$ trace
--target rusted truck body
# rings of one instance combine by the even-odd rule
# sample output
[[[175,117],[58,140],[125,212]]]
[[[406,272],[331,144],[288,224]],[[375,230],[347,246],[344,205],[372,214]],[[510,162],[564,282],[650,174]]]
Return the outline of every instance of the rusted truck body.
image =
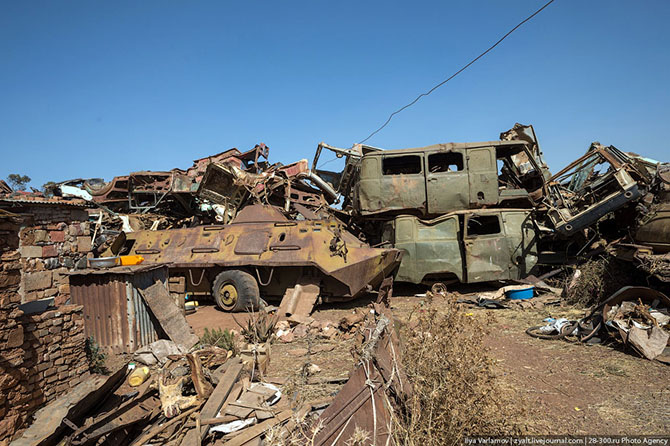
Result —
[[[322,301],[347,300],[367,291],[372,291],[387,277],[391,275],[400,263],[401,253],[397,249],[371,248],[348,232],[341,222],[333,218],[324,220],[289,220],[276,206],[250,205],[240,211],[231,224],[202,226],[190,228],[125,233],[116,240],[107,255],[142,255],[145,259],[144,263],[168,263],[171,281],[183,283],[182,293],[196,296],[211,295],[222,309],[230,311],[241,311],[260,306],[261,299],[277,299],[282,297],[287,289],[298,283],[309,283],[319,286],[319,296]]]
[[[594,142],[585,155],[574,161],[547,181],[545,187],[548,223],[563,237],[570,236],[594,224],[603,217],[628,205],[636,202],[649,191],[653,183],[654,171],[638,160],[611,146],[606,147]]]
[[[448,213],[431,220],[423,220],[415,216],[407,215],[398,216],[384,225],[383,237],[387,244],[401,250],[403,254],[401,263],[395,278],[399,281],[415,283],[447,282],[453,280],[466,283],[524,278],[531,273],[538,260],[537,240],[538,236],[529,209],[492,209],[488,210],[467,210]]]
[[[479,143],[458,143],[440,144],[414,149],[388,150],[368,153],[362,157],[358,182],[354,190],[356,209],[363,217],[385,213],[418,213],[423,216],[435,216],[458,210],[496,206],[522,207],[532,207],[534,201],[531,193],[543,186],[541,169],[535,162],[529,151],[526,143],[518,141],[492,141]],[[529,161],[529,170],[522,174],[511,158],[525,152]]]
[[[505,140],[474,143],[450,143],[410,149],[386,150],[357,144],[351,149],[338,149],[323,143],[318,146],[314,163],[315,167],[322,150],[327,149],[346,159],[344,171],[339,175],[331,173],[337,180],[337,190],[344,198],[342,213],[349,215],[352,226],[360,228],[361,236],[372,244],[400,249],[404,256],[394,279],[415,284],[455,280],[465,283],[524,278],[533,271],[538,261],[538,243],[539,235],[530,210],[542,200],[544,181],[551,176],[540,154],[531,126],[519,126],[503,135]],[[327,173],[319,171],[320,176],[329,177]]]

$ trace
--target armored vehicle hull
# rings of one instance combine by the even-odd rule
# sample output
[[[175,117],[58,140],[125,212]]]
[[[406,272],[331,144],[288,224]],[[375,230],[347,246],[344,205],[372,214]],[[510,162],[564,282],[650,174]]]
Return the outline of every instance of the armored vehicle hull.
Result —
[[[142,255],[147,263],[165,263],[169,266],[173,292],[194,296],[211,295],[223,310],[239,311],[258,306],[261,298],[281,298],[288,289],[298,283],[310,283],[318,286],[321,301],[347,300],[377,287],[385,277],[391,276],[401,261],[401,252],[395,249],[371,248],[352,235],[336,220],[288,220],[275,207],[255,205],[243,208],[232,224],[154,231],[141,231],[122,234],[111,247],[109,254],[122,255]]]

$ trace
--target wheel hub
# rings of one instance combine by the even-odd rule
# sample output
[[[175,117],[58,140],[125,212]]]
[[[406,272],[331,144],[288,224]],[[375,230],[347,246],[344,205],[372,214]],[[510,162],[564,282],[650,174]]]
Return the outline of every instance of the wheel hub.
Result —
[[[222,286],[221,291],[221,299],[223,304],[227,306],[235,305],[238,296],[236,288],[233,284],[228,283]]]

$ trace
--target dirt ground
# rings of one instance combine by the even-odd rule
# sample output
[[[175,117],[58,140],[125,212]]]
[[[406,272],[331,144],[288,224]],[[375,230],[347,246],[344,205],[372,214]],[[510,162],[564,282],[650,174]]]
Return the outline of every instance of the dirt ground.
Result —
[[[484,339],[497,366],[497,371],[504,385],[513,390],[518,404],[524,409],[523,419],[518,420],[525,434],[604,434],[608,435],[667,434],[670,423],[670,366],[640,358],[634,352],[625,352],[610,346],[573,344],[563,341],[549,341],[532,338],[525,334],[526,327],[540,324],[545,317],[579,318],[585,311],[571,307],[546,306],[542,309],[514,309],[488,310],[464,306],[463,310],[483,319],[491,314],[490,332]],[[299,397],[313,399],[334,395],[342,385],[323,382],[346,378],[354,363],[351,351],[355,344],[354,338],[325,339],[310,337],[288,343],[274,342],[267,376],[284,378],[288,381],[285,391],[291,399]],[[210,305],[204,305],[186,318],[199,336],[205,328],[240,329],[231,316]],[[422,303],[422,288],[395,289],[392,304],[394,316],[402,322]],[[349,303],[322,306],[313,313],[315,319],[337,322],[343,315],[366,306],[371,300],[364,298]],[[311,379],[321,383],[306,384],[301,370],[311,362],[321,369]],[[455,292],[462,298],[477,293],[465,287]],[[235,319],[243,325],[246,320],[246,314],[235,314]]]

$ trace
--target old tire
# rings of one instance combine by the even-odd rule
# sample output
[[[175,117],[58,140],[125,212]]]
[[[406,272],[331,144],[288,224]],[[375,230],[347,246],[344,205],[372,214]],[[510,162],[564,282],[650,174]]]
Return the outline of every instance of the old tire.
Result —
[[[260,303],[260,294],[258,284],[254,277],[250,274],[244,271],[238,270],[225,270],[218,274],[215,280],[212,288],[213,296],[218,307],[224,311],[235,312],[245,311],[258,308]]]

